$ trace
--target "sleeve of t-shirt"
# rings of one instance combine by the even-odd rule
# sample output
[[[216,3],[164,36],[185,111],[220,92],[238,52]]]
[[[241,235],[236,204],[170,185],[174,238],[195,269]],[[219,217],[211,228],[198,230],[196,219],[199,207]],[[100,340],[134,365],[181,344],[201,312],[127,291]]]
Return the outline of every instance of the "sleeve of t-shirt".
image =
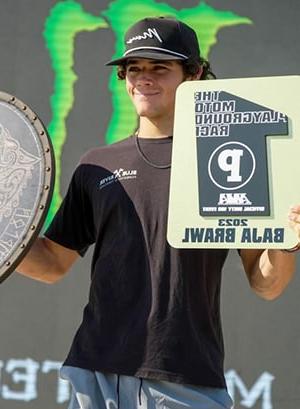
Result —
[[[79,165],[73,174],[67,193],[60,206],[50,225],[44,235],[51,240],[65,247],[76,251],[82,256],[84,255],[90,245],[94,243],[95,239],[93,216],[91,201],[84,183],[84,165]]]

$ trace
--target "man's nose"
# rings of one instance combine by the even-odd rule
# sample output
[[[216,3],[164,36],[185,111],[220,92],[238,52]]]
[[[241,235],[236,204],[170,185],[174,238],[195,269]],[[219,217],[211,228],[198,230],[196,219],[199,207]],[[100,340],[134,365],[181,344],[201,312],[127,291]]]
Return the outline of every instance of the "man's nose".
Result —
[[[136,78],[137,82],[146,83],[152,84],[153,82],[153,76],[149,71],[145,70],[141,70],[138,74]]]

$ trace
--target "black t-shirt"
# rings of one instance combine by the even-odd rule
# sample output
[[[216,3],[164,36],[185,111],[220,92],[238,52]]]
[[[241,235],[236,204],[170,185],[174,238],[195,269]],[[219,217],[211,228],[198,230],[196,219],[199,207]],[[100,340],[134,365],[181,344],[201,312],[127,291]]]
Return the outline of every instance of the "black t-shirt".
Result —
[[[223,362],[224,356],[222,332],[220,318],[220,296],[221,272],[228,250],[218,249],[177,249],[170,247],[166,239],[170,169],[159,169],[146,163],[136,149],[134,136],[121,142],[92,150],[85,155],[75,171],[66,196],[46,235],[50,239],[66,247],[83,254],[89,245],[95,243],[91,272],[91,284],[88,304],[85,308],[82,323],[75,337],[65,364],[93,370],[213,387],[224,387]],[[171,159],[172,138],[140,139],[140,146],[146,157],[155,164],[167,164]]]

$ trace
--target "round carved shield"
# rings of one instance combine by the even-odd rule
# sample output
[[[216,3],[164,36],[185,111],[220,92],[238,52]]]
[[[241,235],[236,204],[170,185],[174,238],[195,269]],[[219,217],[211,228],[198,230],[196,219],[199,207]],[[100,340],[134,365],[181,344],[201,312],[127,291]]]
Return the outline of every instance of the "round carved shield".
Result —
[[[41,229],[51,200],[54,184],[55,164],[52,145],[45,128],[35,113],[25,104],[15,97],[0,91],[0,282],[7,278],[20,262],[28,250]]]

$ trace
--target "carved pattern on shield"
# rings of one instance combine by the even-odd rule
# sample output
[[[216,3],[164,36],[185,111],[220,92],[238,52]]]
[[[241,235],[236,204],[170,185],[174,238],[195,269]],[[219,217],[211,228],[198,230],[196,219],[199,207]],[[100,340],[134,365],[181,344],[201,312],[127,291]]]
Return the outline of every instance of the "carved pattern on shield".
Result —
[[[28,251],[42,228],[50,204],[53,191],[55,175],[55,159],[50,137],[45,127],[35,112],[26,104],[14,96],[0,91],[0,284],[4,281],[15,269]]]
[[[0,223],[5,216],[7,218],[11,216],[14,210],[18,207],[23,190],[27,185],[32,176],[32,172],[34,165],[40,161],[41,159],[27,152],[20,146],[19,142],[10,135],[9,131],[0,124]]]

